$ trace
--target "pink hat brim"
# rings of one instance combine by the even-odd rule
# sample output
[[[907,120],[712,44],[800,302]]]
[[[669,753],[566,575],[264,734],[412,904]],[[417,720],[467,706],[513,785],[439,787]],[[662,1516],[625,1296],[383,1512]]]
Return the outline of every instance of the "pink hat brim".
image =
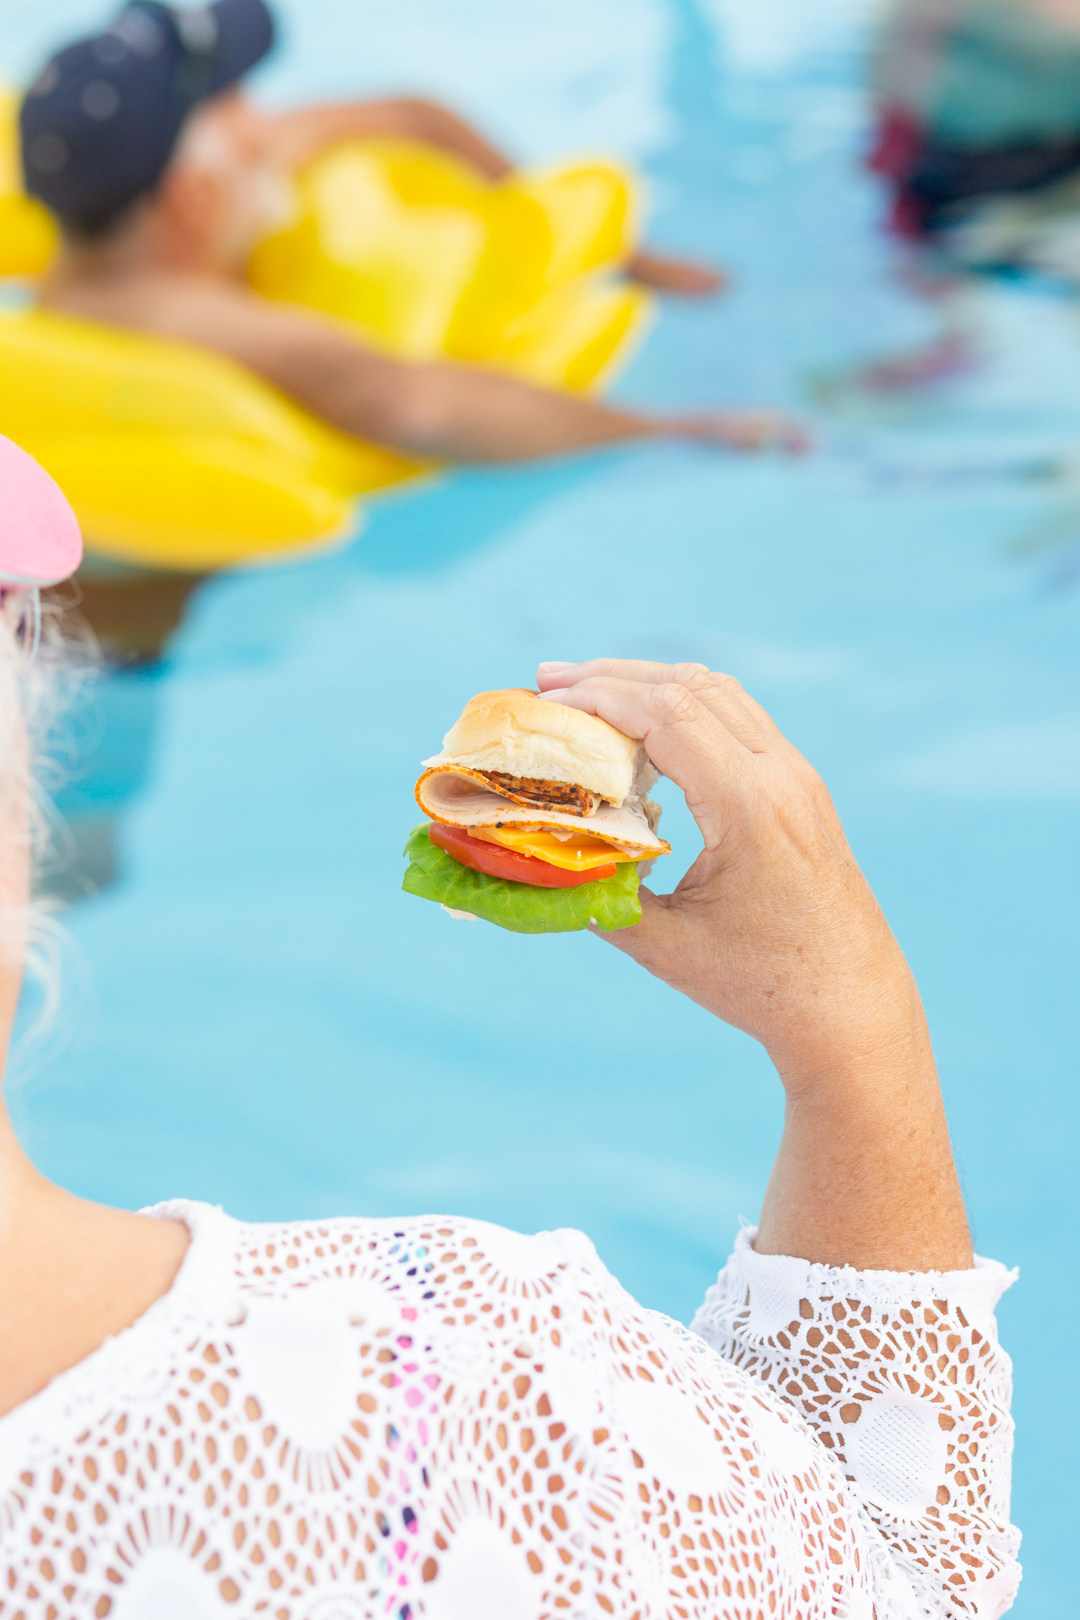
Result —
[[[69,577],[79,565],[84,551],[77,518],[59,487],[34,459],[13,442],[0,435],[0,585],[49,586]]]

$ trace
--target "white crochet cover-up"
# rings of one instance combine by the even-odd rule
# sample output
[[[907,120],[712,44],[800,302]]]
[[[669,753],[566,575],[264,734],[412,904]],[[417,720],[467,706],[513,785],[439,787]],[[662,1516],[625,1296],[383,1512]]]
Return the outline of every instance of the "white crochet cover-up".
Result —
[[[1017,1535],[1008,1522],[1010,1364],[996,1341],[993,1307],[1012,1276],[993,1261],[951,1275],[863,1272],[756,1254],[746,1231],[689,1330],[637,1304],[606,1270],[587,1239],[573,1230],[524,1236],[478,1221],[451,1217],[242,1224],[207,1206],[177,1201],[152,1212],[188,1225],[193,1239],[174,1285],[139,1321],[0,1420],[0,1617],[4,1620],[240,1620],[602,1620],[825,1620],[991,1620],[1009,1606],[1018,1580]]]

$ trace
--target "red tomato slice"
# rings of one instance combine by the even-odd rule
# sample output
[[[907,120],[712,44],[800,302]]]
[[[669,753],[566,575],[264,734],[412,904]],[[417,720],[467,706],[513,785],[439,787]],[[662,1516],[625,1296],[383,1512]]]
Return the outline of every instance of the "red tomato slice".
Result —
[[[616,862],[579,872],[561,869],[539,859],[472,837],[465,829],[432,821],[428,829],[431,841],[465,866],[497,878],[551,888],[576,886],[615,876]]]

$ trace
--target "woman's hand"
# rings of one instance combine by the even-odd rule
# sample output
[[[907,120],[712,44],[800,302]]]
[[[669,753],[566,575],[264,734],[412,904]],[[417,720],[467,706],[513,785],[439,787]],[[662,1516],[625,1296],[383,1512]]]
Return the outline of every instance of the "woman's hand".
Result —
[[[921,1003],[910,970],[854,858],[824,783],[737,681],[699,666],[600,660],[578,665],[541,664],[537,679],[542,696],[595,714],[643,742],[656,768],[682,787],[705,847],[672,895],[642,890],[642,920],[638,927],[603,936],[657,976],[766,1046],[789,1097],[789,1126],[766,1204],[758,1247],[836,1262],[897,1268],[970,1264],[966,1231]]]
[[[851,852],[823,781],[736,680],[702,667],[599,660],[576,666],[540,665],[538,681],[543,696],[597,715],[642,741],[655,767],[683,789],[705,846],[673,894],[658,896],[643,888],[641,925],[606,936],[656,975],[764,1044],[786,1081],[796,1085],[856,1050],[869,1050],[894,1037],[896,1022],[910,1017],[912,986],[906,963]]]

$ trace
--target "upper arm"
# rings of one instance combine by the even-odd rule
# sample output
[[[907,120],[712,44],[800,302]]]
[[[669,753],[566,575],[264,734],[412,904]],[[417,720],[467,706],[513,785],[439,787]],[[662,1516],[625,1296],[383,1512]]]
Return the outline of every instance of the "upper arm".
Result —
[[[298,307],[268,301],[241,288],[194,282],[174,289],[162,302],[151,325],[161,333],[208,347],[246,366],[314,414],[347,433],[398,443],[407,438],[422,386],[422,370],[383,355],[332,322]]]
[[[1017,1533],[1009,1521],[1011,1364],[997,1342],[992,1306],[1012,1277],[993,1262],[963,1272],[918,1274],[812,1266],[795,1258],[758,1255],[743,1236],[692,1326],[722,1355],[795,1409],[809,1425],[857,1498],[875,1538],[888,1555],[880,1568],[901,1573],[929,1612],[993,1620],[1007,1608],[1019,1578]]]
[[[327,147],[344,139],[388,136],[414,140],[436,146],[462,160],[490,179],[503,179],[513,168],[508,156],[448,108],[420,97],[399,97],[376,102],[339,104],[306,109],[280,117],[272,123],[279,161],[287,168],[295,168],[310,160]]]
[[[289,169],[301,166],[333,143],[352,138],[363,139],[383,136],[422,139],[428,132],[433,109],[432,104],[414,97],[397,97],[377,101],[334,104],[311,107],[280,115],[272,122],[280,161]]]
[[[541,455],[640,434],[640,419],[609,410],[593,401],[536,387],[486,368],[401,361],[364,344],[344,325],[302,308],[260,298],[241,286],[193,276],[172,276],[124,289],[122,295],[63,305],[69,312],[190,342],[213,350],[244,365],[330,425],[342,431],[417,456],[467,460],[500,461]]]

